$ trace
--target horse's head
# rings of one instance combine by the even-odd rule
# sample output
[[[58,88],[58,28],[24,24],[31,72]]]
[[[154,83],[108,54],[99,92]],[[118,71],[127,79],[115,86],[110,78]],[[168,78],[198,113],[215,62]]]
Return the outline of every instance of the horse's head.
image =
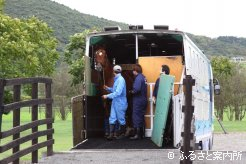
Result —
[[[106,51],[103,49],[102,48],[98,49],[95,53],[95,56],[96,70],[100,71],[104,68],[105,68],[108,62]]]

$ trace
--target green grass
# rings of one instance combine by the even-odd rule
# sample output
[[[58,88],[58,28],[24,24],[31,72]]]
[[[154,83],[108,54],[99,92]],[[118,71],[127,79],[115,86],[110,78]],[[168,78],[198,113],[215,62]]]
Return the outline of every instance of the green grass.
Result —
[[[246,117],[244,117],[242,121],[229,121],[226,115],[227,114],[224,114],[224,118],[221,122],[224,128],[227,132],[246,132]],[[217,119],[215,119],[214,122],[214,132],[218,133],[223,132],[223,131]]]
[[[56,117],[53,126],[55,132],[53,136],[55,143],[53,147],[54,152],[65,151],[70,150],[72,147],[72,138],[73,140],[72,133],[72,119],[71,114],[70,112],[66,121],[62,121],[60,118]],[[8,130],[13,127],[12,126],[13,114],[11,113],[7,115],[3,115],[2,127],[2,131]],[[27,123],[31,121],[31,113],[29,112],[29,108],[24,108],[22,109],[21,110],[21,124],[23,124]],[[11,149],[1,154],[0,155],[0,159],[2,159],[7,156],[11,155],[12,151]],[[11,141],[12,140],[12,136],[4,139],[2,139],[0,144],[1,146]],[[31,141],[30,141],[21,145],[21,150],[23,149],[31,146]],[[46,152],[47,148],[45,147],[46,148],[39,149],[39,158],[41,158],[42,153]],[[26,135],[31,134],[31,130],[26,130],[28,131],[21,132],[21,136],[25,136]],[[31,160],[31,154],[30,154],[21,158],[21,160]],[[45,141],[46,141],[46,136],[42,137],[39,137],[38,143]],[[38,118],[43,120],[44,116],[44,112],[40,112]],[[41,125],[43,126],[39,126],[39,130],[44,130],[46,129],[46,125]]]
[[[242,63],[241,64],[245,69],[246,67],[246,62],[244,62]]]

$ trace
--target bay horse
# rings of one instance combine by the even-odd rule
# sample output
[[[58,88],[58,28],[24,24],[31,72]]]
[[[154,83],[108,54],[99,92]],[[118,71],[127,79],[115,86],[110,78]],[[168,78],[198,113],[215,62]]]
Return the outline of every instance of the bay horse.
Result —
[[[102,48],[98,48],[95,52],[95,69],[100,73],[99,78],[101,79],[99,85],[99,92],[100,96],[107,94],[109,93],[104,89],[104,87],[105,85],[109,87],[113,87],[114,79],[113,69],[113,65],[111,64],[107,58],[107,56],[106,51]],[[108,136],[109,134],[109,120],[111,105],[111,101],[107,99],[105,100],[103,100],[104,116],[104,126],[105,136]]]
[[[100,89],[100,94],[102,95],[107,94],[107,91],[103,89],[104,84],[105,85],[109,87],[113,87],[114,81],[113,65],[109,60],[106,52],[104,48],[98,48],[95,52],[95,69],[100,72],[101,72],[101,83],[99,87]],[[128,107],[126,113],[126,121],[127,127],[132,127],[132,120],[131,122],[132,114],[132,98],[129,93],[130,90],[132,90],[132,87],[134,79],[133,75],[131,70],[123,70],[121,73],[125,80],[126,84],[126,91],[127,95]],[[108,118],[110,114],[111,103],[107,100],[102,104],[104,104],[105,114],[105,118]]]

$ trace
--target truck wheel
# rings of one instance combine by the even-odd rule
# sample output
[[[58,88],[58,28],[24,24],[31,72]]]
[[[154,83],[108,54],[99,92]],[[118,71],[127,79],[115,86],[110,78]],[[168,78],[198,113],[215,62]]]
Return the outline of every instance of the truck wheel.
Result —
[[[209,140],[209,150],[212,150],[213,144],[213,138],[212,136]]]
[[[201,150],[203,150],[203,142],[201,141],[199,141],[199,145],[198,149]]]

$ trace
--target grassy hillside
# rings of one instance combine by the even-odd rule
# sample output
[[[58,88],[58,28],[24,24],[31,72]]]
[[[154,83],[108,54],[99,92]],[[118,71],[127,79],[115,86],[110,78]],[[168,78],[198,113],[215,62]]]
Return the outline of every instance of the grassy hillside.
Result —
[[[49,0],[6,0],[4,9],[4,13],[10,16],[20,18],[27,18],[33,16],[35,16],[44,21],[48,23],[48,25],[52,27],[56,36],[61,43],[60,48],[64,47],[64,44],[68,44],[69,36],[82,31],[89,28],[94,27],[101,27],[118,25],[123,28],[125,28],[128,26],[126,24],[112,21],[86,14],[84,14],[60,4]]]
[[[123,29],[127,28],[127,24],[112,21],[86,14],[81,13],[75,10],[73,10],[65,6],[49,0],[6,0],[4,12],[12,17],[25,18],[29,17],[34,15],[40,19],[48,23],[53,29],[56,36],[60,42],[59,48],[61,51],[68,42],[69,36],[79,32],[81,32],[85,29],[93,27],[99,27],[112,26],[119,25]],[[217,55],[230,56],[246,56],[246,38],[229,37],[220,37],[212,39],[208,37],[202,36],[197,36],[190,34],[188,34],[195,43],[204,51],[206,55],[211,56]],[[162,23],[165,24],[165,22]]]
[[[200,49],[204,50],[205,54],[206,54],[209,56],[214,56],[219,55],[232,57],[233,56],[242,56],[246,57],[246,38],[240,38],[229,36],[222,36],[213,39],[208,37],[202,36],[197,36],[190,34],[189,33],[190,38],[198,45]]]

